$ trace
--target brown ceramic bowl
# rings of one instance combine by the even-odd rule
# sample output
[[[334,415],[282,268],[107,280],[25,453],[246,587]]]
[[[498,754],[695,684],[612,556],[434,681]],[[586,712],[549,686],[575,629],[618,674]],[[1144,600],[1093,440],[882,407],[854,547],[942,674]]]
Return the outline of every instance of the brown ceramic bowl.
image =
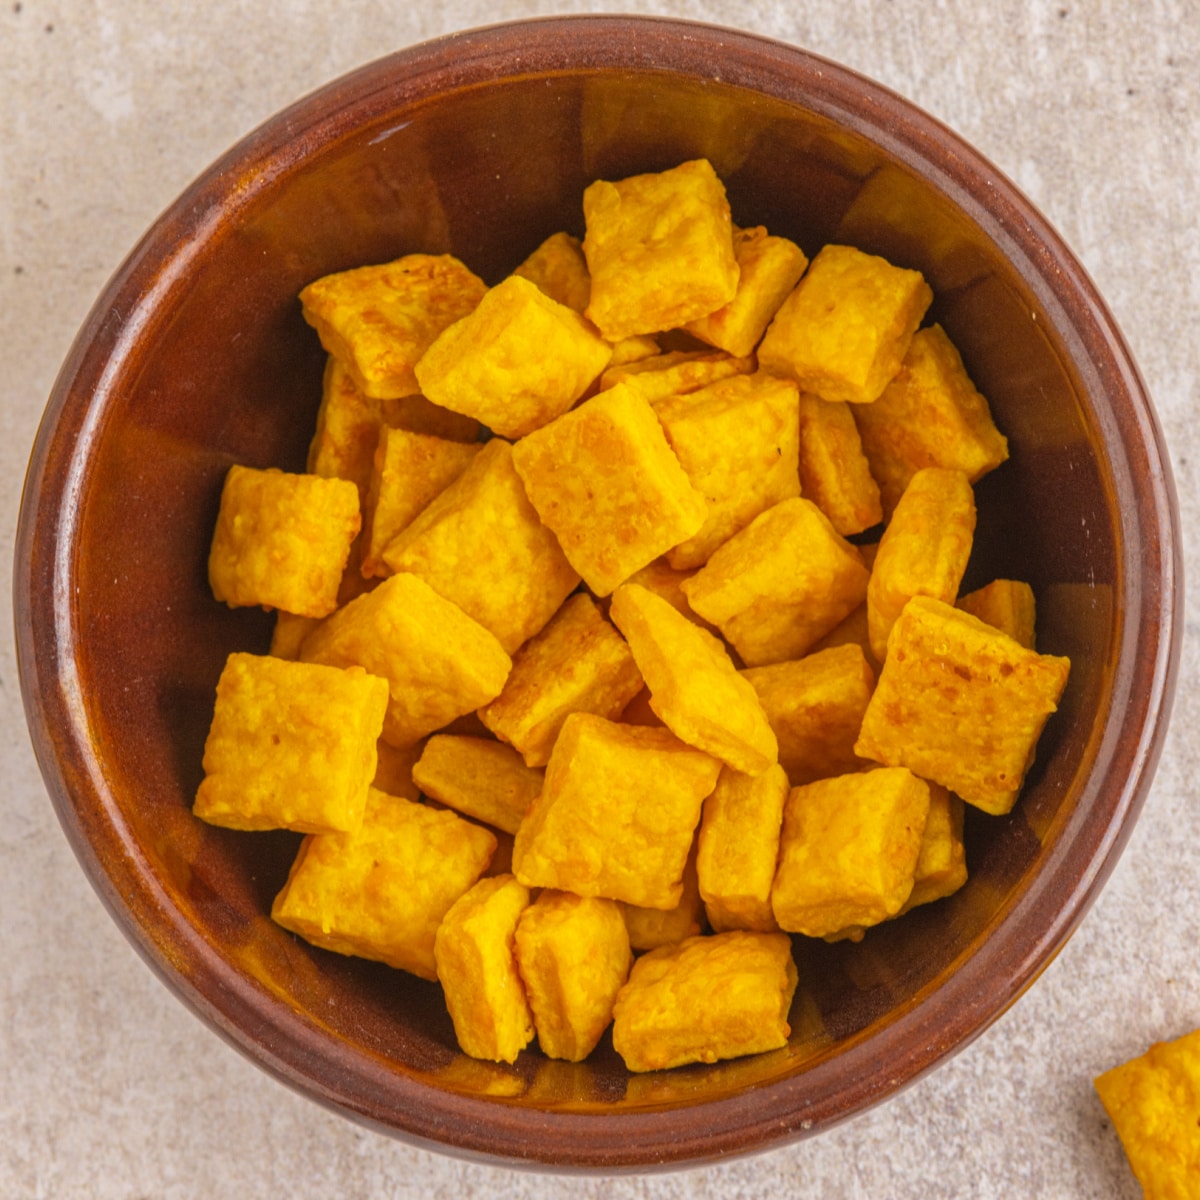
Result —
[[[99,298],[55,384],[29,468],[16,553],[15,608],[25,706],[42,770],[70,842],[115,919],[166,983],[214,1029],[281,1080],[363,1122],[428,1146],[500,1162],[610,1171],[715,1159],[819,1131],[896,1091],[975,1037],[1019,996],[1063,944],[1115,863],[1146,793],[1167,722],[1180,634],[1179,536],[1172,482],[1152,408],[1118,330],[1079,264],[1031,205],[967,144],[896,96],[832,63],[748,34],[671,21],[570,17],[472,32],[400,52],[328,86],[266,123],[206,172],[153,226]],[[453,252],[494,283],[554,229],[581,232],[580,195],[587,184],[707,155],[727,183],[735,218],[797,239],[809,253],[837,238],[923,271],[937,294],[932,316],[948,330],[1012,444],[1012,461],[979,484],[980,536],[964,588],[1001,575],[1031,580],[1039,600],[1040,648],[1073,659],[1071,683],[1043,738],[1022,801],[1011,817],[968,820],[970,881],[959,895],[870,932],[860,945],[795,941],[801,981],[788,1048],[762,1057],[631,1077],[606,1040],[586,1065],[568,1065],[527,1050],[512,1069],[462,1057],[436,984],[312,948],[270,923],[267,913],[298,843],[294,834],[240,834],[204,826],[189,815],[218,674],[230,650],[266,651],[271,619],[214,603],[204,569],[222,478],[232,462],[301,470],[318,400],[322,354],[295,296],[315,276],[417,250]]]

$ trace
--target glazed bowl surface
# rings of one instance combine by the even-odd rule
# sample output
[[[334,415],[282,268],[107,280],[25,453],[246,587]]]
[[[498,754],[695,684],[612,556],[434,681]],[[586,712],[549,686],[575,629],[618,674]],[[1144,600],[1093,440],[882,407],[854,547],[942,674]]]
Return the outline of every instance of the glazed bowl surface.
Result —
[[[1067,939],[1112,868],[1144,800],[1165,732],[1179,650],[1181,583],[1177,504],[1154,411],[1118,329],[1077,260],[1031,205],[979,154],[914,106],[846,69],[792,47],[717,27],[645,18],[579,17],[519,23],[452,36],[381,59],[301,100],[236,145],[157,220],[98,299],[55,384],[29,467],[16,549],[14,604],[26,714],[48,790],[79,859],[114,918],[165,982],[214,1029],[278,1078],[348,1115],[417,1143],[469,1157],[560,1170],[643,1170],[755,1151],[826,1128],[897,1091],[977,1036],[1024,991]],[[979,534],[963,590],[1000,576],[1029,580],[1037,593],[1039,650],[1072,658],[1071,682],[1043,737],[1020,804],[1007,818],[968,814],[968,883],[960,893],[848,944],[795,939],[800,978],[789,1046],[766,1056],[631,1076],[606,1039],[585,1064],[554,1062],[529,1049],[509,1068],[460,1055],[437,984],[309,947],[268,920],[299,839],[290,833],[242,834],[201,825],[191,814],[218,674],[231,650],[267,651],[272,618],[214,602],[204,572],[223,477],[231,463],[302,470],[319,400],[323,352],[301,315],[296,293],[314,277],[414,251],[453,253],[493,284],[556,229],[582,234],[581,193],[590,181],[661,169],[706,156],[726,182],[735,220],[796,239],[808,254],[839,240],[924,272],[936,295],[930,317],[945,326],[1011,444],[1011,461],[978,484]]]

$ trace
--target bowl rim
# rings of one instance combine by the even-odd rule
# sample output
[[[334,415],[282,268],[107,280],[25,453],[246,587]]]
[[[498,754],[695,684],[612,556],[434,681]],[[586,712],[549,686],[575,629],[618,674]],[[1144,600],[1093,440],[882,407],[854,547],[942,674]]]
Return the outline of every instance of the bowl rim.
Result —
[[[166,241],[161,215],[106,284],[72,345],[50,396],[28,467],[14,552],[13,602],[21,689],[35,753],[65,834],[105,906],[147,963],[193,1011],[248,1057],[302,1093],[376,1128],[433,1150],[510,1166],[607,1172],[679,1167],[761,1149],[825,1129],[908,1085],[977,1037],[1028,988],[1071,935],[1116,863],[1147,794],[1167,730],[1182,639],[1182,556],[1178,508],[1165,443],[1144,384],[1117,324],[1077,259],[1031,203],[990,162],[934,117],[860,73],[792,45],[734,28],[662,17],[577,15],[513,21],[452,34],[400,50],[341,76],[270,117],[203,172],[164,213],[181,219],[190,236]],[[358,1054],[353,1075],[329,1056],[329,1035],[236,970],[177,912],[124,822],[89,734],[80,680],[74,669],[73,531],[90,452],[131,347],[155,328],[155,303],[179,284],[214,224],[228,220],[286,175],[290,163],[348,133],[363,113],[384,102],[396,108],[495,80],[596,70],[656,71],[760,92],[823,116],[878,146],[947,197],[1012,259],[1059,334],[1091,364],[1104,389],[1081,399],[1110,446],[1122,543],[1138,549],[1141,569],[1118,572],[1119,648],[1108,712],[1089,778],[1042,871],[994,917],[1010,936],[985,939],[931,997],[918,996],[872,1037],[850,1038],[838,1058],[840,1083],[820,1066],[705,1103],[703,1128],[691,1107],[618,1113],[563,1112],[443,1091]],[[884,1077],[870,1068],[881,1056],[893,1065]],[[721,75],[710,69],[719,50]]]

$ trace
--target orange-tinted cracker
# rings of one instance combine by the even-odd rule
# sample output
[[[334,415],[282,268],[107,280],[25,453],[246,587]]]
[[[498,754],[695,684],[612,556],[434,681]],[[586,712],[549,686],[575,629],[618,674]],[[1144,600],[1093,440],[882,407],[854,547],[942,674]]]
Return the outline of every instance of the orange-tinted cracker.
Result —
[[[810,393],[799,395],[799,473],[803,494],[815,502],[829,518],[835,529],[844,536],[861,532],[879,523],[883,516],[879,491],[863,451],[851,407],[843,402],[827,402]]]
[[[739,273],[733,250],[730,210],[723,185],[708,160],[694,160],[660,173],[634,176],[618,182],[596,181],[585,190],[583,200],[586,231],[583,246],[591,277],[591,295],[586,314],[609,340],[672,329],[717,310],[735,297]]]
[[[358,485],[361,501],[366,499],[376,449],[381,431],[386,426],[462,442],[475,442],[479,428],[478,422],[434,405],[419,394],[388,400],[367,397],[357,386],[344,364],[331,355],[327,362],[323,384],[323,397],[318,413],[315,434],[309,448],[307,471],[318,476],[348,479]]]
[[[854,409],[866,455],[880,487],[885,513],[891,513],[913,474],[920,469],[934,466],[962,470],[972,483],[1008,458],[1007,440],[995,428],[987,402],[968,378],[960,356],[940,326],[935,325],[915,333],[901,369],[872,406]]]
[[[386,682],[359,669],[342,670],[235,652],[229,656],[218,683],[214,713],[203,756],[204,777],[196,795],[193,813],[210,824],[245,830],[286,828],[308,833],[356,830],[361,822],[367,789],[376,769],[376,746],[387,702]]]
[[[384,550],[384,560],[393,571],[415,574],[493,633],[509,654],[543,628],[580,580],[551,531],[538,517],[514,468],[514,449],[502,439],[493,439],[480,451],[460,477],[437,496]]]
[[[618,902],[547,889],[523,912],[516,933],[517,961],[535,1021],[540,1048],[549,1057],[578,1063],[589,1055],[611,1021],[614,998],[627,978],[632,959],[626,925]]]
[[[673,546],[697,533],[707,517],[707,503],[689,482],[648,403],[624,384],[605,391],[520,441],[513,449],[513,463],[540,518],[555,534],[568,560],[596,595],[607,596],[623,581]]]
[[[963,838],[964,802],[939,784],[930,783],[930,806],[915,870],[913,889],[901,910],[901,914],[917,906],[941,899],[952,894],[964,885],[967,879],[967,871]]]
[[[518,752],[502,743],[482,738],[440,734],[429,738],[421,756],[412,769],[412,779],[424,794],[464,814],[514,835],[529,807],[541,792],[544,772],[527,767]]]
[[[867,590],[869,636],[874,657],[883,663],[888,651],[888,635],[897,617],[911,598],[920,594],[953,604],[970,556],[976,522],[973,490],[965,475],[958,471],[927,467],[914,475],[880,541]]]
[[[260,606],[312,617],[324,617],[336,607],[338,588],[360,521],[357,489],[347,481],[286,473],[274,468],[260,470],[234,465],[226,476],[208,563],[209,580],[215,598],[232,606]]]
[[[511,673],[501,694],[478,712],[482,722],[497,736],[517,749],[528,767],[545,766],[564,720],[572,712],[588,712],[615,721],[642,687],[642,676],[626,643],[599,611],[591,596],[581,593],[569,598],[545,628],[516,652]]]
[[[733,355],[741,356],[751,354],[778,309],[797,284],[808,262],[802,250],[788,239],[769,235],[763,226],[733,230],[733,249],[739,269],[738,289],[732,301],[708,316],[687,323],[684,327],[692,335]]]
[[[535,284],[543,293],[558,303],[580,313],[586,309],[590,297],[591,283],[580,240],[563,231],[550,236],[524,261],[512,273]]]
[[[609,615],[625,637],[651,694],[651,707],[681,740],[740,770],[757,776],[777,761],[777,742],[752,686],[740,677],[721,641],[688,620],[663,598],[635,584],[625,584],[614,594]]]
[[[370,789],[363,821],[358,833],[313,835],[303,841],[285,886],[274,901],[271,915],[276,922],[324,949],[380,961],[430,980],[437,978],[433,939],[446,912],[478,879],[487,866],[496,845],[494,834],[455,815]]]
[[[977,807],[994,814],[1007,813],[1014,804],[1045,721],[1054,711],[1069,674],[1069,659],[1030,652],[1002,632],[942,602],[918,596],[907,604],[889,639],[889,653],[863,721],[855,751],[878,762],[905,767],[948,788]]]
[[[624,709],[619,717],[620,723],[659,727],[665,727],[664,722],[652,708],[650,701],[650,690],[644,686]]]
[[[488,291],[474,311],[441,333],[416,365],[416,377],[425,396],[443,407],[472,417],[506,438],[518,438],[541,427],[571,407],[608,365],[612,349],[577,312],[553,300],[527,279],[512,275]]]
[[[772,375],[738,375],[683,396],[665,399],[655,409],[670,444],[694,487],[703,495],[708,505],[708,517],[698,533],[667,552],[670,566],[683,570],[703,565],[715,549],[746,526],[756,516],[779,501],[799,495],[797,395],[795,385]]]
[[[360,567],[363,576],[385,576],[390,573],[383,559],[383,551],[418,515],[429,503],[465,471],[482,447],[477,443],[463,443],[404,430],[385,427],[380,431],[364,508],[363,549]]]
[[[872,771],[820,780],[792,790],[785,805],[778,870],[772,889],[772,906],[780,928],[815,938],[838,933],[851,926],[870,927],[897,914],[911,892],[930,803],[929,785],[903,768],[879,768]]]
[[[783,809],[789,790],[788,777],[778,764],[755,778],[725,767],[704,806],[698,838],[699,845],[698,866],[699,888],[711,926],[717,933],[737,928],[770,933],[778,928],[769,899],[777,864]]]
[[[910,342],[933,296],[919,272],[896,267],[882,259],[847,246],[827,245],[816,255],[804,277],[780,308],[757,350],[761,368],[795,379],[802,389],[829,401],[869,403],[877,399],[889,381],[898,373]]]
[[[959,598],[956,603],[956,607],[999,629],[1028,649],[1035,650],[1036,605],[1033,591],[1029,584],[1016,580],[1000,579]]]
[[[699,890],[696,863],[696,845],[694,841],[684,869],[682,895],[677,905],[666,910],[627,904],[622,905],[630,946],[634,951],[644,951],[679,942],[686,938],[701,933],[703,914],[703,906]]]
[[[318,279],[300,292],[305,320],[317,330],[324,348],[345,363],[358,387],[368,396],[383,398],[404,397],[420,391],[413,368],[441,331],[471,312],[485,295],[486,285],[458,260],[448,255],[412,254],[386,264],[362,267]]]
[[[780,1048],[786,1044],[790,1031],[788,1016],[797,981],[790,940],[785,934],[732,931],[709,937],[695,937],[648,953],[635,963],[628,981],[619,994],[614,1009],[613,1043],[629,1070],[638,1072],[670,1068],[692,1062],[711,1062]]]
[[[516,835],[513,872],[526,885],[551,887],[587,896],[603,896],[643,906],[670,909],[682,896],[682,875],[704,797],[712,790],[721,766],[715,759],[682,743],[666,729],[620,725],[589,714],[574,713],[564,723],[546,771],[544,788]]]
[[[299,659],[302,645],[309,632],[319,624],[320,618],[298,616],[281,610],[277,612],[269,653],[275,657],[294,661]]]
[[[529,903],[529,891],[509,874],[482,879],[450,907],[437,931],[435,941],[437,971],[460,1049],[473,1058],[511,1063],[534,1036],[533,1015],[528,1004],[515,957],[515,933],[519,919]]]
[[[393,745],[406,746],[493,699],[501,692],[512,662],[494,636],[413,574],[398,574],[339,610],[309,634],[301,650],[305,661],[343,667],[357,665],[388,680],[391,695],[381,735]]]
[[[722,352],[699,350],[675,350],[610,365],[600,378],[601,391],[624,382],[655,407],[667,397],[690,393],[718,381],[755,371],[755,360],[750,356],[734,357]]]
[[[868,574],[858,550],[839,535],[813,501],[795,497],[769,508],[712,554],[707,564],[681,586],[691,605],[700,616],[718,626],[749,667],[798,658],[853,611],[865,599]]]
[[[1169,1042],[1153,1044],[1145,1054],[1109,1070],[1095,1079],[1093,1084],[1118,1134],[1130,1166],[1147,1200],[1195,1200],[1197,1182],[1200,1178],[1200,1030]]]
[[[864,763],[853,750],[875,683],[875,675],[859,645],[848,644],[809,654],[798,660],[747,669],[741,674],[754,688],[779,744],[779,760],[792,786],[800,786],[818,779],[855,771]]]

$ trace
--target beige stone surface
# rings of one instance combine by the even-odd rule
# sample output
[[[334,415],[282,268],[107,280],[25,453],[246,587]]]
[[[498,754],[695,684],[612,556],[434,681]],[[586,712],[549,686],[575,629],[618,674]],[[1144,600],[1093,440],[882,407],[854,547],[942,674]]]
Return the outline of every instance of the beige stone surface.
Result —
[[[10,636],[0,646],[0,1108],[0,1195],[6,1198],[393,1197],[547,1200],[565,1195],[632,1200],[787,1197],[832,1200],[1059,1197],[1135,1200],[1138,1192],[1089,1080],[1099,1071],[1200,1025],[1200,808],[1193,796],[1200,765],[1200,616],[1190,603],[1173,731],[1142,818],[1107,888],[1063,953],[1012,1011],[957,1057],[897,1097],[816,1139],[728,1165],[667,1175],[567,1181],[464,1163],[377,1136],[297,1096],[242,1059],[189,1013],[138,959],[94,896],[56,823],[27,741]],[[211,160],[281,105],[386,50],[492,20],[618,6],[541,0],[453,0],[441,5],[300,0],[197,5],[172,0],[2,0],[0,27],[0,572],[7,587],[23,469],[52,379],[98,290],[155,215]],[[1190,0],[861,0],[628,1],[625,8],[737,25],[806,47],[877,78],[959,130],[1032,197],[1083,260],[1122,325],[1156,401],[1177,471],[1189,565],[1198,562],[1200,330],[1200,138],[1200,8]]]

